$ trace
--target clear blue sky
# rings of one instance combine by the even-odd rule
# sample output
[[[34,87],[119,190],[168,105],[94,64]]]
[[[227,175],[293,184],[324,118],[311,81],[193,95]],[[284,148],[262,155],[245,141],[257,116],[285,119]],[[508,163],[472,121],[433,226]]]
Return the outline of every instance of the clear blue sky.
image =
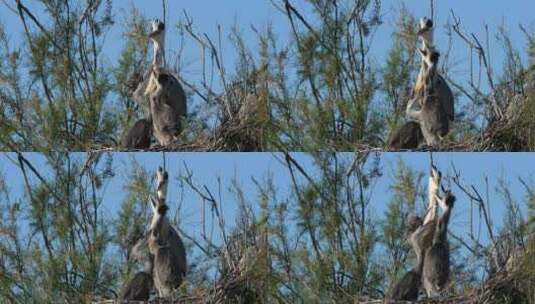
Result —
[[[260,181],[269,175],[273,176],[280,199],[284,199],[288,194],[291,186],[288,172],[278,159],[281,155],[262,153],[249,154],[245,153],[167,153],[167,164],[170,175],[169,200],[170,204],[178,202],[179,192],[176,179],[185,162],[192,171],[195,179],[199,184],[205,184],[216,193],[218,177],[223,181],[223,209],[227,223],[232,227],[237,208],[233,195],[227,191],[231,181],[235,176],[245,193],[251,196],[251,202],[256,202],[256,188],[251,179],[253,177]],[[531,164],[535,164],[535,154],[497,153],[440,153],[434,155],[435,162],[447,177],[452,174],[452,164],[461,171],[464,182],[471,184],[484,193],[484,179],[488,176],[491,212],[497,224],[501,222],[503,215],[504,203],[494,189],[499,178],[504,178],[510,185],[515,198],[521,205],[525,214],[525,193],[518,180],[518,176],[534,184],[533,174],[535,170]],[[123,187],[133,159],[149,170],[154,172],[162,162],[162,155],[158,153],[115,153],[114,158],[114,166],[117,174],[104,190],[104,214],[111,219],[117,215],[118,207],[125,194]],[[388,153],[381,156],[381,164],[384,175],[379,181],[373,193],[372,204],[373,213],[379,217],[383,217],[385,209],[392,196],[390,188],[393,180],[392,176],[399,157],[409,166],[426,174],[429,169],[429,153]],[[194,234],[199,232],[201,201],[192,191],[185,191],[181,216],[182,221],[181,228],[190,233]],[[461,236],[468,231],[470,201],[453,186],[453,191],[457,192],[458,199],[453,215],[454,231]],[[16,198],[23,190],[23,181],[20,172],[9,160],[7,154],[1,154],[0,159],[0,172],[3,172]],[[296,153],[296,157],[307,170],[315,171],[308,155]],[[42,156],[34,153],[25,154],[37,168],[45,168]],[[351,158],[353,154],[343,154],[347,159]],[[427,185],[426,177],[423,185]],[[78,154],[81,158],[84,154]]]

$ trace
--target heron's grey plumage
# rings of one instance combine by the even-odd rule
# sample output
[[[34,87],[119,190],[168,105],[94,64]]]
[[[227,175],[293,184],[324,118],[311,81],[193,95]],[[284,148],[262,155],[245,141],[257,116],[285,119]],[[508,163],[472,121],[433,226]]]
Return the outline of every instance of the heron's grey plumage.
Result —
[[[143,268],[145,272],[151,273],[153,268],[153,258],[150,253],[148,245],[148,237],[146,234],[143,238],[139,239],[130,252],[130,259],[138,263],[143,265]]]
[[[145,117],[151,117],[150,111],[150,107],[148,99],[145,93],[149,84],[150,74],[151,72],[150,69],[143,74],[138,71],[135,71],[129,80],[127,84],[129,96],[143,111]]]
[[[187,114],[186,96],[184,91],[178,80],[171,73],[156,69],[154,77],[158,84],[155,90],[151,92],[149,96],[150,104],[150,108],[153,120],[154,134],[156,138],[161,145],[166,146],[175,141],[181,133],[183,128],[182,124]]]
[[[391,299],[395,300],[414,301],[418,300],[419,291],[422,284],[422,275],[425,263],[427,262],[425,254],[426,250],[432,242],[435,229],[436,222],[433,221],[426,224],[422,224],[410,235],[410,241],[412,248],[416,255],[416,266],[404,275],[397,283],[393,289],[391,296]]]
[[[157,174],[158,183],[157,194],[158,198],[151,197],[153,216],[149,233],[149,251],[154,258],[153,273],[154,284],[160,297],[168,297],[174,290],[180,286],[187,272],[187,263],[184,245],[176,230],[171,225],[167,216],[168,207],[165,202],[168,178],[167,172],[160,168]]]
[[[449,121],[454,121],[455,117],[455,113],[454,98],[453,93],[446,81],[442,76],[438,74],[436,79],[435,88],[435,94],[439,99]]]
[[[124,286],[121,291],[119,297],[119,302],[128,301],[148,301],[154,284],[153,281],[153,259],[149,252],[148,245],[148,238],[144,236],[136,242],[136,243],[131,249],[129,253],[129,259],[143,265],[143,269],[135,274]]]
[[[405,301],[414,301],[418,299],[419,291],[419,287],[421,283],[421,271],[417,269],[411,269],[400,279],[394,287],[392,292],[389,298],[392,300]]]
[[[167,241],[156,247],[153,247],[154,261],[154,283],[161,297],[168,297],[174,290],[180,286],[186,274],[187,268],[187,264],[184,245],[181,239],[172,227],[169,231],[169,237]]]
[[[449,131],[449,122],[454,121],[455,115],[454,96],[449,86],[444,78],[437,72],[440,53],[436,51],[433,42],[433,21],[427,18],[421,18],[418,35],[422,43],[422,48],[418,49],[422,58],[422,63],[415,87],[414,92],[414,96],[409,102],[407,108],[407,119],[419,122],[424,137],[428,146],[435,146],[439,144],[442,138],[446,136]]]
[[[152,122],[148,119],[140,119],[133,126],[122,140],[121,143],[121,147],[125,149],[146,149],[150,148],[152,132]]]
[[[435,218],[436,214],[432,208],[436,208],[436,199],[441,179],[441,173],[433,165],[429,179],[428,191],[429,197],[429,205],[424,220],[417,216],[410,217],[408,221],[409,233],[410,233],[409,240],[413,250],[416,255],[416,266],[407,273],[395,286],[391,295],[391,299],[397,300],[414,301],[418,299],[419,292],[422,281],[422,274],[425,261],[425,253],[432,245],[435,234],[436,222]]]
[[[422,136],[428,146],[437,146],[441,140],[449,131],[449,123],[454,120],[454,99],[452,91],[443,77],[437,73],[438,62],[440,55],[435,49],[433,45],[433,23],[431,19],[424,18],[420,20],[420,27],[418,34],[422,42],[422,48],[418,50],[422,56],[422,63],[415,87],[414,91],[414,95],[407,104],[406,115],[409,121],[394,133],[390,138],[387,148],[393,150],[417,148],[421,142]],[[421,132],[417,130],[419,128]]]
[[[428,234],[429,227],[422,225],[422,220],[418,217],[409,220],[409,224],[411,232],[410,237],[410,241],[412,248],[416,255],[416,266],[406,273],[395,285],[389,297],[389,298],[393,300],[414,301],[418,299],[419,292],[421,284],[421,279],[424,261],[424,256],[423,238]]]
[[[455,196],[450,192],[446,192],[442,200],[445,207],[444,213],[438,221],[436,229],[433,238],[432,246],[426,250],[424,259],[425,261],[423,268],[423,285],[428,296],[432,297],[437,296],[445,289],[449,279],[450,256],[449,251],[449,246],[447,238],[447,229],[451,212],[455,202]]]
[[[435,86],[436,94],[439,98],[441,102],[449,120],[454,122],[454,97],[452,92],[449,86],[446,81],[442,76],[437,74],[436,82]],[[420,20],[420,26],[418,34],[422,42],[422,48],[426,50],[434,49],[434,25],[432,20],[426,17],[425,17]],[[423,63],[420,71],[419,80],[422,81],[423,73],[425,73],[425,66]]]
[[[134,277],[130,279],[122,290],[119,296],[119,303],[122,303],[124,301],[147,301],[150,299],[150,295],[153,285],[153,279],[151,274],[144,271],[139,271]]]
[[[422,133],[426,141],[429,146],[435,146],[439,145],[441,139],[447,135],[449,131],[449,124],[446,112],[444,110],[442,104],[437,96],[429,94],[425,96],[419,119]]]
[[[136,101],[143,106],[148,108],[153,126],[153,133],[160,145],[167,146],[177,140],[183,129],[182,122],[187,115],[187,104],[186,95],[182,86],[177,78],[165,66],[165,24],[157,19],[152,22],[152,30],[148,37],[153,42],[154,50],[154,56],[151,68],[149,72],[140,83],[133,95]]]
[[[424,139],[419,123],[414,121],[409,121],[404,124],[391,135],[387,145],[387,150],[397,150],[416,149],[419,145]]]
[[[407,118],[419,122],[424,137],[428,146],[437,146],[442,138],[446,136],[449,131],[449,123],[450,119],[447,112],[444,108],[443,96],[439,95],[438,86],[443,87],[444,81],[440,81],[436,71],[440,54],[436,50],[432,49],[420,50],[423,59],[427,68],[423,78],[424,83],[423,96],[417,95],[409,101],[407,108]]]

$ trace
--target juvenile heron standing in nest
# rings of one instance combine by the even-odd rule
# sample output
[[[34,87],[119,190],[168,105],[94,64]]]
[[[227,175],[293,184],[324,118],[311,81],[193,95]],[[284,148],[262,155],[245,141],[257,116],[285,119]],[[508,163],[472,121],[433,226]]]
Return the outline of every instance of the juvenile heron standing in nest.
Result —
[[[396,283],[390,296],[391,299],[396,300],[414,301],[418,299],[420,288],[422,284],[422,274],[425,261],[425,252],[431,247],[436,224],[436,212],[437,204],[436,197],[438,193],[441,180],[441,173],[432,165],[428,187],[429,203],[424,220],[417,216],[410,217],[408,222],[410,237],[410,243],[416,255],[416,266],[408,272]]]
[[[127,149],[136,149],[145,150],[150,148],[152,132],[152,121],[149,119],[139,119],[135,124],[129,131],[126,136],[122,140],[121,147]]]
[[[415,121],[409,121],[404,124],[392,134],[388,141],[387,148],[385,149],[394,151],[399,150],[409,150],[416,149],[424,139],[419,123]]]
[[[150,110],[152,117],[154,134],[159,143],[163,146],[167,146],[177,140],[183,128],[182,121],[187,115],[187,103],[185,93],[181,85],[176,77],[166,69],[164,61],[165,55],[165,24],[157,19],[152,22],[152,32],[148,35],[154,46],[154,55],[151,74],[144,94],[149,98]]]
[[[160,297],[168,297],[174,290],[180,286],[186,274],[187,268],[186,254],[184,245],[176,230],[171,225],[167,216],[168,207],[166,203],[166,198],[168,179],[168,174],[161,167],[157,173],[158,186],[157,193],[157,198],[151,197],[153,216],[149,232],[149,250],[154,259],[153,275],[154,283]]]
[[[425,141],[429,146],[435,146],[439,143],[440,138],[449,132],[449,126],[450,122],[454,121],[454,99],[452,91],[445,80],[437,71],[439,53],[434,46],[434,29],[433,20],[426,18],[421,18],[419,25],[418,36],[422,42],[422,46],[418,49],[422,59],[420,69],[414,89],[413,96],[408,103],[406,112],[408,121],[390,136],[387,146],[387,150],[413,149],[418,148],[421,142]]]
[[[148,251],[147,242],[147,237],[140,239],[132,249],[130,255],[133,260],[143,264],[143,270],[137,273],[128,281],[120,292],[119,301],[120,303],[126,301],[148,301],[150,298],[151,291],[154,285],[153,282],[153,259]]]
[[[434,88],[440,101],[449,121],[454,121],[454,97],[451,89],[444,78],[437,71],[434,81]],[[420,52],[423,50],[432,52],[435,48],[434,43],[434,29],[432,20],[424,17],[420,21],[420,28],[418,32],[422,45]],[[423,55],[422,58],[422,62],[416,85],[415,86],[415,95],[422,97],[424,94],[424,89],[425,83],[424,76],[428,67],[428,65]]]
[[[436,195],[440,205],[444,212],[440,219],[438,220],[431,247],[426,250],[424,259],[425,259],[423,270],[423,285],[429,297],[436,297],[445,289],[449,280],[450,266],[450,259],[449,246],[447,238],[447,231],[450,215],[456,199],[454,195],[450,191],[446,191],[443,198],[441,199]]]
[[[424,97],[420,99],[417,95],[409,101],[407,108],[407,117],[420,123],[421,129],[427,144],[428,145],[434,147],[438,146],[442,138],[446,136],[449,131],[449,122],[450,120],[436,89],[437,80],[437,67],[440,55],[441,54],[433,48],[420,51],[426,66],[426,70],[423,78],[425,83],[424,88]]]
[[[148,121],[151,125],[151,134],[145,128],[140,125],[136,125],[126,138],[124,142],[129,144],[139,142],[143,136],[148,136],[153,134],[160,145],[167,146],[176,141],[183,129],[182,122],[187,116],[187,101],[185,93],[182,86],[176,77],[170,72],[166,68],[164,60],[165,56],[165,24],[156,18],[151,24],[152,29],[148,37],[153,45],[153,60],[149,72],[143,76],[139,73],[135,73],[131,82],[130,86],[136,88],[132,93],[132,99],[142,107],[148,116],[144,123]]]
[[[416,266],[406,273],[395,285],[389,297],[392,300],[414,301],[418,299],[419,292],[421,284],[421,278],[424,260],[423,257],[423,251],[412,242],[413,239],[421,239],[423,230],[421,229],[422,225],[422,220],[418,217],[411,217],[409,220],[409,229],[412,247],[416,254]]]

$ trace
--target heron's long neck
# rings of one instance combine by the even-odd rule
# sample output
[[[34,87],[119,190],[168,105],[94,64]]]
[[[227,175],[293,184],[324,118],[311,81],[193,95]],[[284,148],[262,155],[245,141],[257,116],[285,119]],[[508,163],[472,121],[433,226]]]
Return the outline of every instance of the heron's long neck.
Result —
[[[160,42],[154,41],[154,51],[153,66],[159,67],[163,67],[165,63],[165,42],[163,38]]]
[[[423,250],[415,256],[417,256],[417,266],[413,269],[417,272],[415,273],[421,274],[423,270],[424,262],[424,254]]]
[[[151,223],[150,229],[152,230],[159,231],[164,230],[162,229],[169,225],[169,224],[168,220],[165,214],[155,213],[153,216]]]
[[[423,223],[424,225],[428,223],[436,218],[437,204],[436,196],[438,193],[438,186],[436,182],[435,184],[435,179],[431,176],[429,177],[428,192],[428,201],[429,199],[428,207],[425,218]]]
[[[424,248],[422,248],[423,241],[422,240],[424,230],[425,232],[425,227],[426,226],[422,225],[416,229],[413,233],[411,237],[411,245],[416,255],[416,262],[417,267],[413,268],[417,273],[421,273],[422,269],[423,269],[424,253]]]
[[[423,91],[425,87],[426,68],[424,64],[424,60],[422,57],[421,61],[421,65],[417,79],[415,87],[415,90],[416,96],[421,97],[422,97],[424,92]]]
[[[158,225],[161,221],[161,215],[157,213],[155,213],[152,218],[151,223],[149,229],[152,231],[157,228]]]
[[[426,35],[426,36],[421,38],[422,44],[422,49],[427,50],[431,49],[433,47],[434,43],[434,27],[433,29],[432,27]],[[421,65],[419,73],[417,77],[417,84],[419,84],[423,85],[424,79],[424,78],[426,71],[424,64],[424,60],[422,59],[421,61]]]
[[[427,49],[433,46],[434,44],[434,28],[433,28],[431,29],[430,29],[426,38],[424,39],[422,39],[422,47],[425,49]]]
[[[446,207],[442,216],[439,220],[437,224],[437,226],[434,237],[433,244],[446,241],[447,237],[447,229],[451,212],[451,207],[449,206],[447,207]]]
[[[435,88],[436,81],[437,77],[437,68],[436,64],[432,67],[431,67],[429,73],[428,71],[428,75],[425,75],[425,88],[426,92],[434,92]]]

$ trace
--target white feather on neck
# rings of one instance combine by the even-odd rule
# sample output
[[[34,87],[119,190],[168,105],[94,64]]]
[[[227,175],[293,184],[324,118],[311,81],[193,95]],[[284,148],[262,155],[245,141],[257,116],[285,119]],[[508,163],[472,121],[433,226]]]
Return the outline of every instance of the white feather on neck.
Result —
[[[158,75],[164,72],[165,68],[165,34],[163,33],[156,39],[152,39],[153,45],[153,58],[151,71],[148,83],[145,92],[144,91],[145,96],[149,96],[157,91],[161,90],[161,86],[157,80]]]
[[[157,228],[158,223],[162,222],[159,228],[162,229],[164,225],[168,225],[168,221],[164,214],[159,213],[159,207],[165,206],[166,202],[167,193],[168,185],[168,177],[166,172],[160,167],[156,174],[157,184],[156,191],[157,199],[151,198],[151,204],[153,212],[153,216],[150,228],[152,229]]]
[[[162,217],[163,216],[156,211],[158,210],[155,210],[153,214],[153,216],[151,222],[150,229],[151,231],[156,228],[158,223]]]
[[[153,66],[161,67],[165,66],[164,57],[165,59],[165,35],[163,32],[160,37],[157,38],[159,39],[153,39],[153,63],[152,61]]]

